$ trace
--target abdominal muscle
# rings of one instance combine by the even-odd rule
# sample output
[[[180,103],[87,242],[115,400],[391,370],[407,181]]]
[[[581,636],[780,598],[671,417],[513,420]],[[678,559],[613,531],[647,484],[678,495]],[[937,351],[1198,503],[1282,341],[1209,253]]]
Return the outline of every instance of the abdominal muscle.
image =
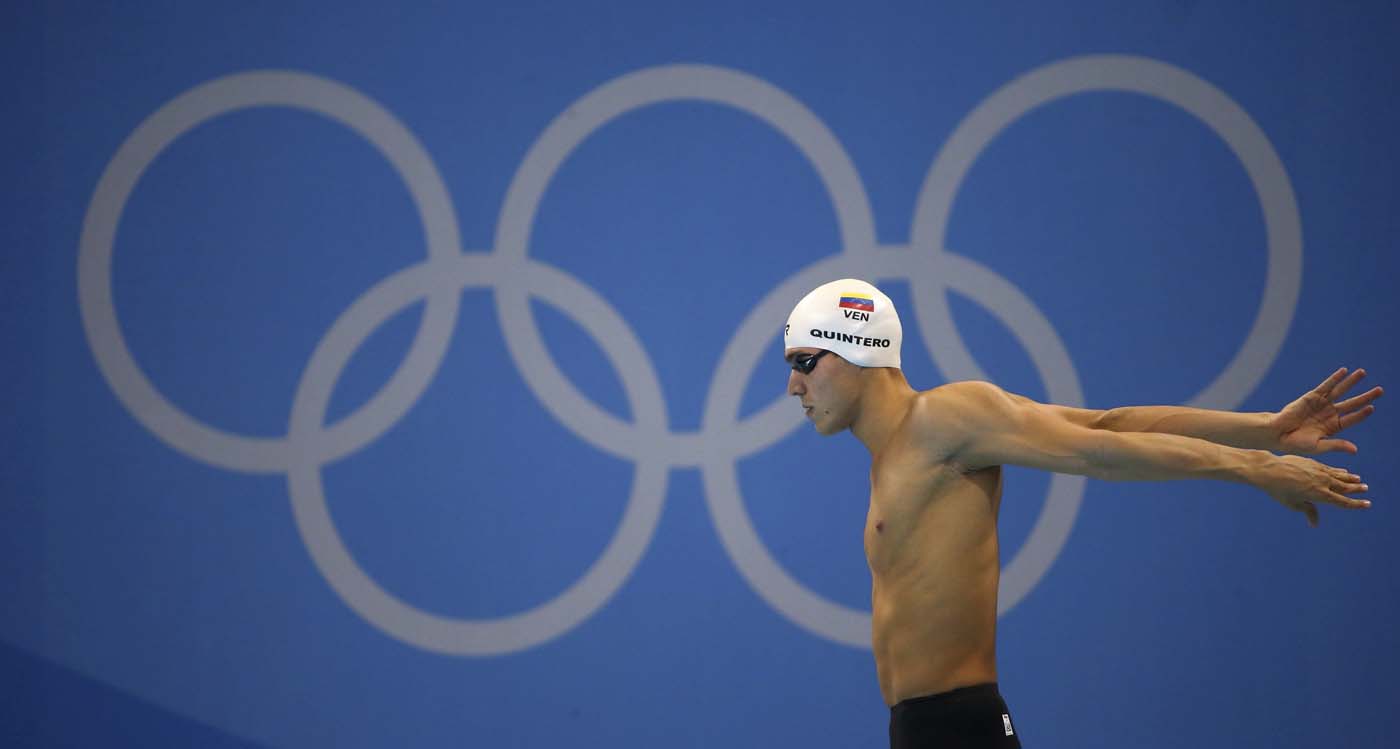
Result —
[[[872,497],[865,535],[867,557],[872,573],[872,642],[882,695],[888,705],[911,698],[996,680],[995,633],[999,565],[996,528],[1001,486],[999,467],[964,473],[949,464],[930,470],[902,471],[877,467],[872,472]]]

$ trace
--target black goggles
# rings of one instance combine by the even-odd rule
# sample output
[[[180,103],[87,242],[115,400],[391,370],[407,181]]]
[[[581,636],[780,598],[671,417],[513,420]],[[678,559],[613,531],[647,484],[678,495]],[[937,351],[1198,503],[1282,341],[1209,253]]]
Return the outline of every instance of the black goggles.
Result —
[[[790,363],[792,369],[803,374],[810,374],[816,366],[818,359],[831,352],[827,350],[822,350],[815,354],[800,353],[793,356]]]

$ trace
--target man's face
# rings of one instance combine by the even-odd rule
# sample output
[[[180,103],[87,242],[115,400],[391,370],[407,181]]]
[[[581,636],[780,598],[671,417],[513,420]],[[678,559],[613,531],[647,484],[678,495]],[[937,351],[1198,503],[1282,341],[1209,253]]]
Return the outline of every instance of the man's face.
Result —
[[[834,353],[814,348],[799,347],[785,350],[785,359],[793,369],[789,377],[787,393],[800,399],[806,415],[813,423],[818,432],[824,435],[835,434],[849,427],[852,420],[852,408],[858,388],[859,367],[851,364]],[[809,373],[800,371],[802,363],[812,365]],[[814,361],[807,357],[818,357]]]

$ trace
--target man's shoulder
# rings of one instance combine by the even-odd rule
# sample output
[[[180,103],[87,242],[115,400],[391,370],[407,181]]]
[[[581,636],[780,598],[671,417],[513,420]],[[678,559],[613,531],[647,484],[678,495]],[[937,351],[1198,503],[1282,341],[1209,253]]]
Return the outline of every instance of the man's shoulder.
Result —
[[[978,380],[967,380],[949,383],[917,393],[910,415],[920,420],[936,420],[942,417],[959,416],[982,409],[1000,408],[1010,397],[1008,393],[992,383]]]
[[[923,439],[949,443],[959,443],[987,417],[1005,407],[1010,396],[998,386],[985,381],[969,380],[950,383],[920,392],[916,395],[906,420],[906,428]]]

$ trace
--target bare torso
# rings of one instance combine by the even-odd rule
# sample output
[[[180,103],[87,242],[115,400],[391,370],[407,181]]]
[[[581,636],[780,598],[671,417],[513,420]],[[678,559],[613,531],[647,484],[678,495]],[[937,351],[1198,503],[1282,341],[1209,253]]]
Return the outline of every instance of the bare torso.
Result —
[[[950,460],[938,458],[901,427],[874,459],[871,470],[871,499],[864,535],[865,551],[872,575],[873,646],[881,692],[889,706],[905,699],[996,680],[995,635],[999,562],[996,524],[1001,495],[1001,472],[999,466],[969,472]]]

